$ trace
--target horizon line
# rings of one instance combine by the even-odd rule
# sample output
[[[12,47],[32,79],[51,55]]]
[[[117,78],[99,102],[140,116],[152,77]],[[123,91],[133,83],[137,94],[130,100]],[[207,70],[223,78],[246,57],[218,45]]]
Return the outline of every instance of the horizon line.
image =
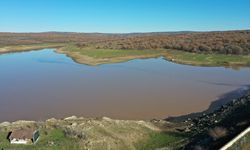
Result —
[[[0,31],[0,33],[20,33],[18,34],[27,33],[32,33],[30,34],[35,33],[77,33],[82,34],[80,33],[91,34],[145,34],[149,33],[147,34],[154,33],[170,33],[191,32],[222,32],[239,31],[249,31],[250,29],[250,28],[248,29],[240,29],[224,30],[184,30],[168,31],[154,31],[138,32],[84,32],[68,31],[28,31],[20,32],[4,31]]]

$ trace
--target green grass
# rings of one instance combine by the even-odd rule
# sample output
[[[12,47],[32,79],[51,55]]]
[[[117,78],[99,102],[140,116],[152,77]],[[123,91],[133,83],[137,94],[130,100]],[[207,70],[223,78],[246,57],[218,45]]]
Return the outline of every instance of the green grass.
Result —
[[[65,47],[64,50],[74,52],[78,52],[83,55],[90,56],[88,57],[101,58],[107,58],[122,57],[131,56],[144,55],[148,55],[161,54],[159,53],[164,51],[160,50],[123,50],[105,49],[97,49],[89,47],[87,48],[79,48],[73,45],[69,45]]]
[[[166,57],[178,63],[188,64],[192,65],[211,66],[250,66],[250,55],[234,55],[216,54],[203,54],[186,52],[174,50],[166,50],[168,51],[168,55]]]
[[[140,143],[136,143],[136,149],[141,150],[153,150],[157,148],[161,148],[165,147],[170,146],[170,147],[175,146],[174,144],[179,142],[187,137],[188,136],[177,133],[172,133],[168,132],[164,133],[165,132],[157,132],[159,133],[152,132],[147,139],[139,142]]]

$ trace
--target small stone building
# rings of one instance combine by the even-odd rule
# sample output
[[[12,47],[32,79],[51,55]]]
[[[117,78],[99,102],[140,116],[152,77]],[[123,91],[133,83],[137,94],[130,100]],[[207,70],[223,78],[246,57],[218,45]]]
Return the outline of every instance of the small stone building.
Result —
[[[17,129],[19,130],[15,130],[11,132],[10,131],[8,138],[11,144],[29,144],[36,143],[38,140],[40,135],[38,130],[30,129]]]

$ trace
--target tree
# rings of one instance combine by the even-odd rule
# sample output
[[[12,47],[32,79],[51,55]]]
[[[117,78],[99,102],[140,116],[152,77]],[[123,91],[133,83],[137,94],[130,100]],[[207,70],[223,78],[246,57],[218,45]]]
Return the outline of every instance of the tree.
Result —
[[[243,54],[243,49],[240,47],[236,45],[228,45],[230,46],[226,46],[226,49],[225,47],[227,54],[234,54],[238,55]]]
[[[202,51],[207,52],[211,52],[213,50],[208,46],[203,44],[199,46],[199,50]]]

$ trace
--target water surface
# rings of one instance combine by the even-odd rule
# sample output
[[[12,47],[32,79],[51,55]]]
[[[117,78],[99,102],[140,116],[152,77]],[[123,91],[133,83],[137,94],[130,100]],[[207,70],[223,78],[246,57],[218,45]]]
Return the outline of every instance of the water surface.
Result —
[[[0,55],[0,121],[10,121],[22,119],[35,120],[42,120],[53,117],[59,118],[74,115],[89,117],[97,117],[106,116],[119,119],[141,119],[164,118],[169,116],[185,114],[204,110],[209,107],[210,103],[215,100],[220,96],[231,91],[245,86],[250,84],[250,68],[245,68],[236,70],[220,67],[198,67],[175,64],[167,61],[162,58],[152,59],[141,59],[120,63],[95,66],[89,66],[75,63],[72,59],[62,54],[57,54],[51,49],[44,50]]]

